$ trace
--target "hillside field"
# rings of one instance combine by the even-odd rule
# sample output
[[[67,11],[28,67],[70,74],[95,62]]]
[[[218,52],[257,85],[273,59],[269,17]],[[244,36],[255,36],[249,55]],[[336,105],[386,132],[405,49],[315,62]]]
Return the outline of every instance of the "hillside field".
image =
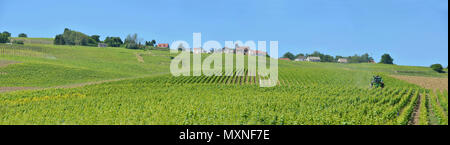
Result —
[[[401,77],[407,77],[444,79],[448,80],[448,74],[440,74],[426,67],[402,66],[378,64],[346,64],[279,61],[279,82],[276,87],[262,88],[258,86],[259,76],[238,76],[239,72],[245,74],[248,70],[237,70],[230,76],[172,77],[169,70],[172,55],[168,51],[158,50],[135,50],[108,47],[104,48],[77,46],[61,46],[46,43],[46,39],[20,38],[25,39],[25,45],[16,45],[0,44],[0,124],[71,124],[160,125],[310,125],[448,125],[448,87],[434,87],[433,82],[421,84]],[[373,75],[382,75],[387,86],[383,89],[374,89],[368,87]]]

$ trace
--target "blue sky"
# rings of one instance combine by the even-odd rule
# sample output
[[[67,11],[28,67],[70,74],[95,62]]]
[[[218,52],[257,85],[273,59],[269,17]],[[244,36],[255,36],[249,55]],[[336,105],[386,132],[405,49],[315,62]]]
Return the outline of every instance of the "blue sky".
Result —
[[[26,33],[31,37],[52,37],[63,32],[65,27],[91,35],[98,34],[103,39],[107,36],[119,36],[123,38],[129,33],[137,33],[145,40],[156,39],[160,42],[171,42],[175,40],[181,40],[192,41],[192,32],[202,32],[203,41],[216,40],[223,43],[227,40],[279,41],[279,55],[289,51],[295,53],[311,53],[316,50],[327,54],[348,56],[356,54],[369,53],[378,61],[383,53],[389,53],[395,60],[395,64],[428,66],[434,63],[439,63],[448,66],[448,0],[144,0],[73,0],[69,1],[61,0],[0,0],[0,31],[9,31],[15,36],[22,32]]]

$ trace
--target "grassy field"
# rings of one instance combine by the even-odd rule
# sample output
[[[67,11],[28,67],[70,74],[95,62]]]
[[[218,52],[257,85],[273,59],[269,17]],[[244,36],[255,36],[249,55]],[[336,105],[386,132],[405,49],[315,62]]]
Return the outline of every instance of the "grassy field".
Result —
[[[147,51],[118,48],[104,48],[73,46],[57,46],[45,44],[26,43],[24,46],[0,44],[0,52],[9,52],[0,56],[5,65],[0,65],[0,88],[13,87],[35,87],[40,89],[15,91],[0,93],[0,124],[161,124],[165,125],[176,124],[214,124],[267,124],[286,125],[357,124],[374,125],[378,124],[397,125],[420,124],[428,125],[448,124],[448,89],[429,89],[390,76],[397,75],[422,76],[440,78],[448,78],[448,74],[439,74],[426,67],[420,67],[374,64],[346,64],[279,61],[279,85],[271,88],[261,88],[257,85],[260,78],[256,76],[226,76],[174,77],[169,75],[170,57],[169,52],[156,50]],[[387,85],[387,89],[370,89],[369,85],[371,77],[378,74],[382,75]],[[236,75],[249,70],[236,70]],[[57,87],[73,85],[77,87]],[[15,50],[21,50],[16,53],[11,53]]]

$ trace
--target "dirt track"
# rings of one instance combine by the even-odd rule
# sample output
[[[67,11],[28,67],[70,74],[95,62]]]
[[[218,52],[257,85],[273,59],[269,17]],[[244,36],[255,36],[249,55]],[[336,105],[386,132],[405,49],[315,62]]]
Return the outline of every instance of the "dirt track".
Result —
[[[143,78],[157,75],[161,75],[168,74],[165,72],[163,73],[157,73],[152,75],[148,75],[133,77],[122,78],[106,80],[89,82],[74,84],[65,85],[49,87],[44,88],[40,87],[0,87],[0,93],[13,92],[13,91],[28,90],[36,90],[55,89],[74,88],[82,87],[90,85],[103,84],[103,83],[114,82],[125,80],[129,80]]]
[[[8,92],[20,90],[28,90],[39,89],[36,87],[0,87],[0,93],[4,92]]]
[[[414,108],[414,110],[411,116],[410,123],[409,121],[409,125],[419,125],[420,115],[421,100],[422,99],[420,98],[425,96],[419,95],[418,101]]]
[[[428,89],[437,90],[435,89],[443,90],[447,90],[448,92],[448,78],[441,78],[427,77],[409,76],[392,75],[392,77],[412,83],[423,87]]]
[[[5,66],[18,63],[22,63],[21,62],[15,61],[4,60],[0,60],[0,67],[7,67]]]

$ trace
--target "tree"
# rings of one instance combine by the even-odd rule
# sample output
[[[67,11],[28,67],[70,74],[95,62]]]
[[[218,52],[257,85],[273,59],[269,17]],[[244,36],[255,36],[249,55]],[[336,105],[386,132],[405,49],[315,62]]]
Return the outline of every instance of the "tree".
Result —
[[[441,73],[445,72],[443,70],[443,66],[440,64],[434,64],[430,66],[432,67],[431,68],[435,71]]]
[[[154,47],[155,46],[153,42],[151,41],[146,41],[145,44],[147,46]]]
[[[6,31],[5,31],[1,34],[3,34],[8,37],[11,37],[11,33],[10,33]]]
[[[56,35],[54,40],[54,44],[57,45],[65,45],[64,38],[63,40],[63,36],[61,33],[60,35]]]
[[[395,64],[393,63],[394,59],[388,54],[384,54],[381,58],[381,59],[380,63],[387,64]]]
[[[105,41],[104,39],[104,43],[105,43],[110,47],[120,47],[123,43],[123,42],[120,37],[106,37]]]
[[[301,56],[303,56],[304,58],[305,54],[301,53],[298,54],[294,57],[297,58]]]
[[[125,40],[124,44],[126,48],[131,49],[140,49],[144,47],[141,44],[140,38],[139,40],[137,33],[130,35],[129,34]]]
[[[24,33],[20,33],[18,36],[18,37],[27,38],[27,34]]]
[[[329,55],[323,55],[321,58],[321,62],[334,62],[335,60],[335,58],[333,56]]]
[[[0,43],[8,43],[9,42],[9,38],[7,34],[1,33],[0,36]]]
[[[100,41],[100,36],[98,35],[92,35],[91,37],[94,41],[95,39],[95,42],[99,43]]]
[[[334,62],[338,62],[339,59],[344,58],[345,58],[345,57],[337,55],[335,58]]]
[[[295,58],[294,54],[293,54],[289,52],[288,52],[284,54],[283,57],[284,58],[289,58],[290,60],[294,60]]]

